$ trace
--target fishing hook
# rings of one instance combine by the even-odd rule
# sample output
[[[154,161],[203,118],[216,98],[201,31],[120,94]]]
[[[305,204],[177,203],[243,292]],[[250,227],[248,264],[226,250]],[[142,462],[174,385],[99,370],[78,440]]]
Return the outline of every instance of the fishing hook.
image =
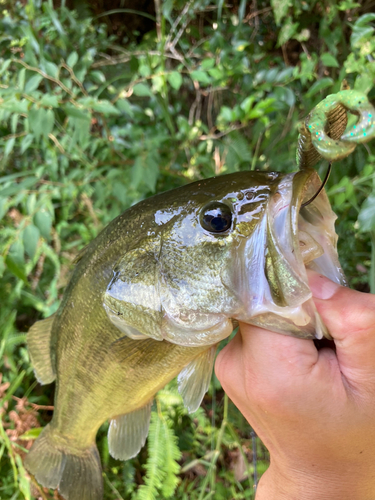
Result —
[[[324,188],[327,182],[331,171],[332,163],[333,162],[329,162],[329,164],[327,172],[322,184],[317,192],[315,193],[311,199],[301,205],[301,209],[305,207],[314,201]]]

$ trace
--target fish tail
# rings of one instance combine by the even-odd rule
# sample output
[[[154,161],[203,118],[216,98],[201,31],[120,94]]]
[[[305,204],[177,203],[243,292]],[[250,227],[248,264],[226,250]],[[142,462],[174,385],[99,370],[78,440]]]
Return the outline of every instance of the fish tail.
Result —
[[[82,450],[78,450],[73,447],[70,450],[68,441],[60,437],[48,424],[33,445],[25,459],[25,467],[35,478],[42,486],[50,488],[59,489],[59,493],[67,500],[102,500],[103,496],[103,490],[102,473],[99,455],[95,442],[91,447]]]

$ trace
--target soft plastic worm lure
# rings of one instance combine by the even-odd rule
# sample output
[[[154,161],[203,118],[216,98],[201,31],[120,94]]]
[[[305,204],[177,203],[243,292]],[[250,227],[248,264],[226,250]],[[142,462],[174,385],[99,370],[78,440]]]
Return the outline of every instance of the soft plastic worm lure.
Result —
[[[324,158],[330,162],[326,176],[318,192],[309,200],[301,206],[305,206],[309,204],[317,197],[324,187],[329,177],[332,162],[345,158],[352,153],[357,145],[367,142],[375,137],[375,110],[364,93],[350,89],[345,80],[342,85],[342,90],[336,94],[331,94],[318,104],[306,118],[300,128],[296,157],[298,166],[301,170],[313,167],[320,159]],[[346,131],[348,121],[347,112],[358,116],[358,122]]]
[[[297,150],[297,163],[300,169],[312,167],[322,158],[331,162],[343,159],[353,152],[357,144],[365,143],[375,137],[375,110],[364,93],[349,89],[346,83],[343,83],[344,89],[336,94],[331,94],[318,104],[306,118],[300,129]],[[356,124],[346,130],[348,120],[347,116],[348,112],[358,116],[358,120]]]

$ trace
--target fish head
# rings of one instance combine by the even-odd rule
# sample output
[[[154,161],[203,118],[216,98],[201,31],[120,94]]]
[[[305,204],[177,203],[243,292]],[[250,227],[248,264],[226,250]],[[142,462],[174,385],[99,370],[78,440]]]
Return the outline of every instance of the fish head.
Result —
[[[148,337],[188,346],[211,345],[229,336],[233,329],[233,321],[243,321],[286,334],[309,338],[328,336],[312,301],[305,267],[317,270],[337,282],[344,283],[344,277],[337,258],[334,224],[335,216],[331,209],[326,194],[322,193],[308,206],[301,208],[303,201],[309,199],[320,187],[319,177],[312,169],[291,174],[259,172],[242,172],[200,181],[157,196],[139,204],[138,209],[147,213],[148,224],[143,236],[119,259],[103,300],[108,317],[124,334],[135,339]]]

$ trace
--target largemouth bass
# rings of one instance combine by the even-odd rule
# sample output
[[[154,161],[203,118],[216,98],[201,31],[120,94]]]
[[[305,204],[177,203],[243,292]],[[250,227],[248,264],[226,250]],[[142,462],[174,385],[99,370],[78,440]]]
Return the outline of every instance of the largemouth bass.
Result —
[[[152,401],[156,392],[177,375],[180,392],[190,412],[198,408],[210,381],[217,343],[230,335],[236,322],[243,321],[289,335],[305,338],[321,338],[329,335],[314,306],[306,275],[306,267],[312,268],[340,284],[346,283],[336,253],[335,217],[324,191],[307,207],[300,208],[320,187],[319,177],[311,168],[292,174],[242,172],[200,181],[144,200],[113,220],[80,255],[59,309],[52,317],[36,323],[28,332],[28,346],[37,379],[45,384],[56,380],[55,407],[53,418],[37,439],[26,458],[25,466],[43,486],[57,488],[66,500],[102,500],[102,480],[100,460],[95,442],[96,433],[103,422],[111,420],[108,437],[112,457],[124,460],[136,455],[147,437]]]

